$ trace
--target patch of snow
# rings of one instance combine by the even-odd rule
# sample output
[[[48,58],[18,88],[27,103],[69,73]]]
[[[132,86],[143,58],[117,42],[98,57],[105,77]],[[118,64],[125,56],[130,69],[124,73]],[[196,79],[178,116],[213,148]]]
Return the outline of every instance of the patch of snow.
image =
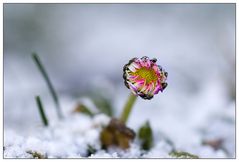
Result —
[[[30,135],[27,137],[22,137],[18,135],[13,131],[5,130],[4,151],[4,158],[13,158],[15,157],[28,158],[32,156],[26,152],[29,151],[36,152],[43,155],[47,155],[48,158],[65,158],[73,156],[74,157],[86,157],[88,145],[90,145],[96,149],[100,150],[100,145],[99,136],[101,127],[95,127],[96,121],[100,123],[105,123],[105,121],[109,121],[108,117],[102,114],[97,115],[93,118],[88,117],[87,115],[76,114],[69,117],[63,121],[61,121],[56,124],[49,126],[49,128],[41,128],[37,130],[35,134]]]
[[[102,150],[99,138],[101,129],[109,123],[110,118],[103,114],[98,114],[93,117],[78,113],[72,113],[72,108],[74,108],[74,100],[66,97],[62,97],[65,119],[60,121],[50,114],[55,113],[54,105],[49,104],[50,109],[47,113],[50,117],[50,124],[48,128],[34,125],[30,129],[22,131],[25,133],[19,133],[19,130],[14,131],[6,126],[4,133],[4,158],[31,158],[32,156],[26,151],[35,151],[50,158],[83,158],[87,157],[92,158],[172,158],[169,154],[172,150],[181,151],[185,151],[197,155],[201,158],[222,158],[235,157],[235,102],[227,102],[225,92],[220,82],[212,82],[208,81],[206,86],[194,95],[182,94],[169,88],[165,91],[164,95],[160,94],[151,101],[139,100],[137,101],[127,124],[131,128],[136,132],[143,123],[148,119],[153,130],[154,144],[152,148],[148,151],[141,150],[137,139],[131,143],[130,148],[126,150],[112,147],[107,150]],[[116,117],[122,111],[122,107],[127,96],[120,89],[116,89],[117,99],[114,105],[116,108]],[[215,150],[211,147],[206,145],[202,145],[202,140],[223,139],[222,148]],[[93,103],[89,98],[80,99],[91,108]],[[90,155],[87,150],[89,145],[97,151]]]

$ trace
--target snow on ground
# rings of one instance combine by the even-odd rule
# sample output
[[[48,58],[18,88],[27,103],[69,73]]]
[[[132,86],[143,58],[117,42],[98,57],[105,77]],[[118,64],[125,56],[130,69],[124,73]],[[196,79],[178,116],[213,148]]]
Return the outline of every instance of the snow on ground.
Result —
[[[220,83],[213,82],[195,96],[181,96],[175,92],[171,93],[172,88],[155,97],[152,101],[148,102],[138,99],[131,115],[129,119],[128,126],[137,132],[140,126],[147,120],[149,120],[153,130],[154,144],[150,151],[144,151],[140,149],[139,142],[137,138],[132,142],[130,148],[126,150],[122,150],[114,147],[102,151],[99,139],[99,134],[103,126],[109,122],[110,118],[103,114],[96,115],[92,118],[84,114],[77,113],[77,114],[72,113],[75,103],[74,99],[65,97],[61,97],[62,105],[64,108],[65,120],[59,121],[50,115],[55,111],[49,113],[50,119],[50,126],[46,128],[42,126],[32,124],[35,127],[30,127],[29,130],[24,130],[14,129],[10,127],[5,127],[4,134],[4,158],[32,158],[31,153],[37,152],[44,157],[51,158],[83,158],[87,157],[92,158],[174,158],[169,155],[172,150],[189,152],[203,158],[235,158],[235,102],[226,102],[225,99],[223,88],[220,89]],[[119,93],[114,97],[118,99],[115,103],[116,111],[116,116],[120,115],[121,108],[127,96],[122,91],[122,87],[115,91]],[[215,140],[219,139],[223,141],[222,145],[218,150],[211,146],[202,144],[202,140]],[[80,101],[96,110],[89,98],[83,97]],[[97,151],[91,154],[87,151],[89,144]],[[167,95],[166,100],[163,96]],[[176,103],[170,102],[172,100]]]
[[[109,119],[108,117],[102,114],[96,116],[92,119],[85,115],[78,114],[74,114],[67,118],[62,121],[55,123],[48,128],[44,128],[42,127],[36,128],[35,133],[29,136],[20,136],[15,133],[17,132],[6,130],[4,133],[5,140],[4,147],[5,145],[4,157],[10,157],[27,158],[32,157],[26,151],[35,151],[50,158],[66,158],[81,157],[85,157],[87,153],[87,145],[90,145],[97,149],[101,147],[98,138],[101,127],[100,127],[99,123],[108,123]]]
[[[122,157],[120,158],[157,157],[169,157],[167,152],[171,150],[170,146],[163,141],[159,141],[154,149],[148,153],[144,153],[137,142],[133,142],[128,150],[122,150],[118,148],[111,148],[107,151],[100,149],[99,133],[102,125],[106,125],[109,121],[109,117],[103,114],[96,115],[93,119],[85,115],[75,114],[61,122],[56,123],[48,128],[37,128],[35,134],[30,136],[20,136],[15,132],[11,130],[6,130],[4,133],[5,140],[4,141],[4,158],[32,158],[31,154],[27,153],[29,151],[38,153],[46,157],[51,158],[79,158],[88,156],[91,158],[115,158]],[[97,150],[94,154],[88,155],[87,151],[88,144]]]

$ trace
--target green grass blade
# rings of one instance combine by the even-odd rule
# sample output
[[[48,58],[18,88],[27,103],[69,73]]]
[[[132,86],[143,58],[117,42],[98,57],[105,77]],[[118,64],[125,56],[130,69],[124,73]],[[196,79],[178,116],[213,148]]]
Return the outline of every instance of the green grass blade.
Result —
[[[40,96],[37,96],[35,97],[38,108],[42,121],[45,126],[48,126],[48,120],[45,114],[43,106],[41,101]]]
[[[197,159],[200,157],[198,156],[187,152],[179,151],[174,151],[170,153],[169,154],[169,155],[176,158],[189,159]]]
[[[43,65],[40,60],[39,56],[35,53],[34,54],[33,52],[32,57],[40,71],[47,84],[47,85],[52,96],[56,107],[58,117],[61,119],[63,118],[63,117],[61,109],[59,102],[58,97],[54,89],[53,85],[50,80],[46,71]]]

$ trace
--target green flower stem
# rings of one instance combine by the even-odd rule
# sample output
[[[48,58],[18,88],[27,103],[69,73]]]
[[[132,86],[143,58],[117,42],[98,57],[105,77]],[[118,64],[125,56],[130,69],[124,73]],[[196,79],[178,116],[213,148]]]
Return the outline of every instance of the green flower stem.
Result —
[[[137,96],[135,96],[135,95],[131,93],[130,96],[129,96],[127,101],[124,107],[123,111],[121,115],[120,120],[125,123],[127,122],[129,115],[135,102],[137,98]]]

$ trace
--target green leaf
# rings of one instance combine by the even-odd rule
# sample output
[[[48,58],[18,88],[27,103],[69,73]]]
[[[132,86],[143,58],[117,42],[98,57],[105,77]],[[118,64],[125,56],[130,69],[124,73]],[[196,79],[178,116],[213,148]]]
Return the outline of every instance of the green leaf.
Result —
[[[94,114],[88,107],[83,104],[78,104],[76,108],[74,109],[73,113],[81,113],[91,116],[91,117],[95,115]]]
[[[113,97],[104,93],[105,89],[102,90],[101,88],[97,87],[92,89],[91,89],[87,91],[86,91],[84,95],[85,95],[90,98],[96,107],[99,111],[101,113],[103,113],[111,117],[113,117],[114,113],[113,105],[112,103]]]
[[[181,158],[186,159],[184,158],[192,159],[196,159],[200,158],[196,155],[191,154],[187,152],[175,151],[172,152],[168,154],[171,156],[177,158]]]
[[[87,156],[90,156],[91,154],[95,154],[97,150],[91,145],[89,143],[87,146]]]
[[[141,141],[141,148],[145,150],[149,150],[153,145],[153,135],[151,127],[149,123],[149,121],[148,121],[141,127],[140,128],[138,132],[138,136]]]
[[[111,117],[113,116],[113,109],[112,104],[109,99],[106,99],[106,98],[102,96],[97,96],[99,97],[95,97],[92,99],[94,103],[99,110],[101,112]]]

